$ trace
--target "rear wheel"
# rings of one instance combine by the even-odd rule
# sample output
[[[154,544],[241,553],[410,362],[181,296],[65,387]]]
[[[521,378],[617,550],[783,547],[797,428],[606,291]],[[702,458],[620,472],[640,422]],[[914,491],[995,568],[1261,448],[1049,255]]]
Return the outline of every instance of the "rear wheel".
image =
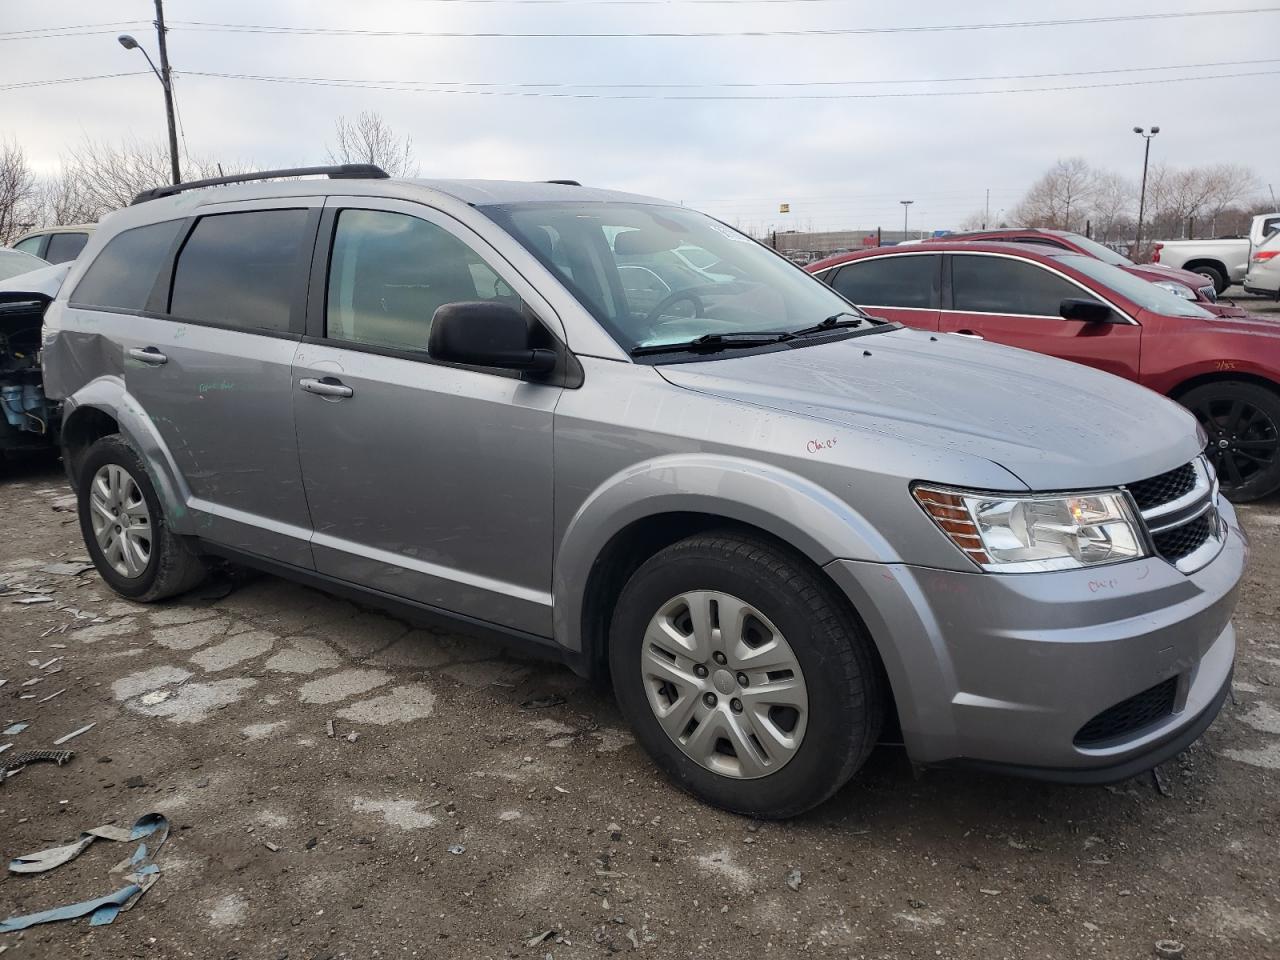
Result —
[[[1180,397],[1180,402],[1194,414],[1208,435],[1205,453],[1217,472],[1223,493],[1234,502],[1246,502],[1259,499],[1280,488],[1280,395],[1268,388],[1244,381],[1222,381],[1197,387]]]
[[[1217,294],[1222,294],[1230,284],[1229,279],[1223,270],[1217,267],[1209,265],[1198,265],[1187,269],[1206,278],[1211,281]]]
[[[188,590],[202,580],[207,572],[200,557],[191,549],[186,540],[170,531],[157,495],[139,455],[120,435],[110,435],[97,440],[89,449],[81,462],[77,487],[79,520],[84,541],[98,572],[114,591],[134,601],[150,602]]]
[[[683,540],[650,558],[628,582],[614,611],[610,633],[610,665],[616,697],[647,751],[678,785],[710,803],[738,813],[771,818],[794,816],[829,798],[860,767],[879,736],[885,709],[885,685],[879,664],[863,628],[817,571],[783,548],[730,533],[708,533]]]

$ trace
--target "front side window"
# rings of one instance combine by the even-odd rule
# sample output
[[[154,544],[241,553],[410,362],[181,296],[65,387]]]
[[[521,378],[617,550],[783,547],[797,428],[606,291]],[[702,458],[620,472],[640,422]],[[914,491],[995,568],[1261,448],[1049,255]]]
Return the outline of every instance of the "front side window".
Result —
[[[425,352],[432,320],[438,307],[455,302],[497,300],[519,309],[522,301],[473,249],[442,227],[410,215],[384,211],[346,209],[338,215],[330,261],[326,310],[326,336],[331,339],[399,350]]]
[[[70,298],[72,305],[130,310],[144,310],[156,280],[182,225],[183,220],[171,220],[123,231],[108,241],[91,263]]]
[[[746,236],[706,216],[685,208],[653,204],[618,202],[569,203],[531,202],[478,208],[519,241],[549,269],[625,350],[682,343],[701,336],[767,332],[782,333],[805,329],[835,315],[853,312],[850,305],[830,288]]]
[[[289,333],[295,305],[299,299],[312,245],[307,225],[309,211],[302,209],[235,212],[201,217],[176,260],[169,312],[176,317],[254,332]]]
[[[936,296],[937,281],[940,257],[933,255],[902,255],[881,257],[853,262],[839,268],[831,282],[833,287],[847,299],[863,307],[873,306],[911,308],[935,308],[939,305]]]
[[[48,247],[44,258],[54,264],[62,263],[76,259],[88,242],[88,233],[74,233],[55,233],[50,236]]]
[[[1183,298],[1165,288],[1119,268],[1092,258],[1074,254],[1057,258],[1062,264],[1080,272],[1143,308],[1163,315],[1200,319],[1213,319],[1213,315],[1195,302]]]
[[[953,308],[958,311],[998,314],[1014,314],[1041,317],[1059,317],[1061,300],[1069,298],[1079,298],[1089,296],[1080,287],[1036,264],[1011,258],[980,255],[952,255]]]

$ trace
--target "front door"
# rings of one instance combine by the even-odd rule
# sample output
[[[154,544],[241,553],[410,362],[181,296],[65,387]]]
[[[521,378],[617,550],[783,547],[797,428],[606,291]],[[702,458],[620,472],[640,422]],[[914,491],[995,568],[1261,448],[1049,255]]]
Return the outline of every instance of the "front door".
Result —
[[[938,329],[940,299],[942,255],[938,254],[910,253],[858,259],[818,275],[839,293],[874,317],[899,322],[910,327],[933,331]]]
[[[543,636],[551,636],[553,411],[562,387],[525,381],[513,373],[437,363],[426,352],[433,314],[444,303],[493,299],[524,307],[532,321],[558,330],[558,319],[514,270],[479,237],[448,216],[418,204],[389,200],[331,198],[321,230],[322,242],[314,270],[308,336],[295,357],[293,402],[303,476],[314,525],[313,550],[318,571],[399,597]]]
[[[941,313],[939,331],[984,339],[1088,365],[1137,382],[1139,377],[1141,326],[1116,312],[1116,323],[1092,323],[1063,319],[1059,308],[1063,299],[1104,299],[1096,293],[1038,263],[1008,255],[979,253],[950,253],[949,262],[951,280],[949,303]]]
[[[292,419],[291,365],[305,314],[305,291],[322,200],[292,199],[221,205],[195,219],[177,254],[170,286],[162,282],[152,294],[149,313],[131,319],[124,337],[126,386],[160,434],[189,492],[185,501],[197,533],[226,546],[303,567],[311,567],[310,528]]]

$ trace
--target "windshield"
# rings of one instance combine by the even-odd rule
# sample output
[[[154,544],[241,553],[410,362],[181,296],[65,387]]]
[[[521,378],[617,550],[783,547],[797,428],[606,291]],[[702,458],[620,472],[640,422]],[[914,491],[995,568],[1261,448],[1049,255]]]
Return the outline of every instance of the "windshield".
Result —
[[[1164,288],[1109,264],[1081,255],[1066,255],[1055,258],[1062,263],[1096,280],[1147,310],[1170,316],[1211,319],[1213,315],[1192,301],[1188,301]]]
[[[0,250],[0,280],[6,279],[49,266],[48,262],[38,257],[16,250]]]
[[[1069,237],[1071,242],[1082,249],[1085,253],[1106,263],[1121,267],[1133,265],[1133,261],[1103,244],[1090,238],[1072,233]]]
[[[861,314],[833,290],[746,236],[702,214],[679,207],[625,203],[557,203],[535,202],[481,208],[552,270],[624,349],[683,343],[703,336],[802,331],[836,314]]]

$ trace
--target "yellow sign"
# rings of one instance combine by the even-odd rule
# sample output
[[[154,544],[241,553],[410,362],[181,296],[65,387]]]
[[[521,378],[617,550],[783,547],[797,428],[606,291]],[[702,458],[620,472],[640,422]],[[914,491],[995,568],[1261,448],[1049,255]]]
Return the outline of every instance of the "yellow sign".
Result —
[[[779,207],[779,212],[785,214],[790,212],[790,207],[789,203],[781,203]]]

